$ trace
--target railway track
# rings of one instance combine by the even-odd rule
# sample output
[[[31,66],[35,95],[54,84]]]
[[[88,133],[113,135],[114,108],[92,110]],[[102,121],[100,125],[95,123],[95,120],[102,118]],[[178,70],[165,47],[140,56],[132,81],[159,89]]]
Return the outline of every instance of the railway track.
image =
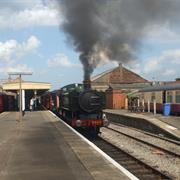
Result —
[[[122,132],[119,130],[113,128],[107,127],[106,128],[115,132],[123,135],[134,140],[147,145],[152,147],[158,150],[163,152],[164,153],[172,155],[177,157],[180,158],[180,155],[178,151],[177,153],[174,149],[170,150],[166,148],[160,146],[160,145],[152,143],[153,142],[148,142],[148,141],[138,137],[137,135],[136,137],[133,135],[131,135],[127,133],[123,132]],[[174,142],[170,141],[172,143],[174,143],[178,145],[180,144],[178,142]],[[150,136],[153,138],[157,138],[150,134],[147,135]],[[164,139],[164,141],[169,141],[166,139]],[[172,151],[173,150],[175,151]]]
[[[128,170],[138,178],[143,180],[146,179],[157,179],[155,180],[162,179],[173,179],[175,178],[168,176],[170,175],[165,174],[146,164],[140,160],[134,157],[128,153],[124,151],[107,141],[99,137],[96,139],[91,140],[92,142],[107,154],[117,162],[127,169]]]

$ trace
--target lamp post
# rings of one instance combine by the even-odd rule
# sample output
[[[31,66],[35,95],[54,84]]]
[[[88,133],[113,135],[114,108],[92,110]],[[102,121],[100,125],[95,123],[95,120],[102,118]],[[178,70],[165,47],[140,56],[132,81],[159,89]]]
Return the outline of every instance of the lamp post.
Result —
[[[30,72],[11,72],[7,74],[10,75],[15,75],[19,76],[19,121],[22,121],[22,75],[32,75],[32,73]]]

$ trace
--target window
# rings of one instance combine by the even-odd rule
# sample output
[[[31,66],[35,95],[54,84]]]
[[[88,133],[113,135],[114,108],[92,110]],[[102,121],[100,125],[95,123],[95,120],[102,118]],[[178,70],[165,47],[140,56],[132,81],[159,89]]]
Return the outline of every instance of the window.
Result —
[[[154,102],[155,98],[155,93],[154,91],[151,95],[151,102]]]
[[[173,101],[173,93],[171,92],[167,92],[167,103],[172,103]]]
[[[180,103],[180,91],[176,91],[176,103]]]

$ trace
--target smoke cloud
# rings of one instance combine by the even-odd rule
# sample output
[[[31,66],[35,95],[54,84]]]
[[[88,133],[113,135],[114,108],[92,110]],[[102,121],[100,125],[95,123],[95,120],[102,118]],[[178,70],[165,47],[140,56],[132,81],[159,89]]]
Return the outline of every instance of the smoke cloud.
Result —
[[[84,79],[89,79],[94,69],[100,62],[106,58],[110,60],[121,62],[125,64],[129,62],[131,59],[135,59],[142,40],[148,32],[148,27],[158,24],[158,25],[167,23],[171,26],[175,26],[180,16],[180,0],[64,0],[58,1],[64,16],[64,22],[62,26],[69,40],[73,45],[76,51],[80,54],[79,58],[83,65],[84,69]]]

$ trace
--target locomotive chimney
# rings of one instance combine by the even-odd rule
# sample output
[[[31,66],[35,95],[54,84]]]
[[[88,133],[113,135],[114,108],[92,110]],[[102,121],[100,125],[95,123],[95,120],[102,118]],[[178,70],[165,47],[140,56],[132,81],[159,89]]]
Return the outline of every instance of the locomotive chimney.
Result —
[[[91,81],[89,80],[85,80],[83,81],[84,89],[85,90],[90,90],[91,88]]]

